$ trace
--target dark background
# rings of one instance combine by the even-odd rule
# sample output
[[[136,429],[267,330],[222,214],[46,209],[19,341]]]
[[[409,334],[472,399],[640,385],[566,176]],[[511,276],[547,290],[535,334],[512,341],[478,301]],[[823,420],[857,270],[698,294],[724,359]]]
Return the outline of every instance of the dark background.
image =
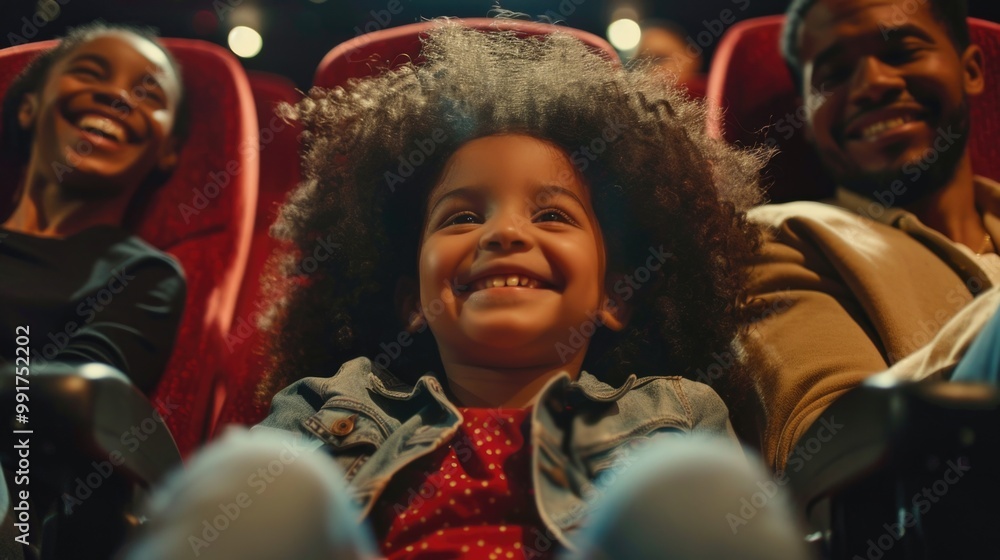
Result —
[[[263,49],[256,57],[242,60],[247,69],[270,72],[290,77],[301,89],[311,85],[312,74],[324,54],[338,44],[357,35],[361,31],[397,26],[437,16],[480,17],[489,15],[497,2],[490,0],[282,0],[40,0],[56,4],[61,8],[54,19],[37,28],[30,21],[36,12],[39,0],[0,0],[0,48],[22,40],[33,41],[58,37],[70,27],[99,18],[112,22],[124,22],[156,26],[163,36],[198,38],[225,45],[229,29],[235,25],[246,24],[258,30],[263,35]],[[788,0],[503,0],[502,8],[533,16],[553,16],[567,26],[583,29],[604,37],[614,11],[623,7],[631,7],[639,18],[669,19],[681,24],[692,38],[703,32],[730,26],[719,21],[724,9],[730,9],[737,20],[783,12]],[[1000,3],[996,0],[969,0],[970,15],[1000,22]],[[707,63],[717,42],[713,39],[705,49]]]

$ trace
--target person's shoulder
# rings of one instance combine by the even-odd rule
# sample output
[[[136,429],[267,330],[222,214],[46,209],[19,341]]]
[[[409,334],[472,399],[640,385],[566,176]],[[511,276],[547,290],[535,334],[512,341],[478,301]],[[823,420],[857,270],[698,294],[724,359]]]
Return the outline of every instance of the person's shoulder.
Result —
[[[184,277],[184,270],[177,260],[171,255],[158,249],[134,234],[129,234],[110,248],[120,260],[133,266],[139,265],[167,267],[175,271],[178,276]]]
[[[778,227],[791,220],[837,221],[844,220],[855,221],[862,218],[859,215],[844,208],[823,202],[811,201],[795,201],[778,204],[767,204],[755,207],[748,212],[748,216],[751,221],[765,226]]]
[[[905,242],[908,236],[890,225],[860,212],[854,212],[849,207],[822,202],[806,201],[797,201],[788,203],[763,205],[751,210],[748,214],[750,220],[762,227],[765,234],[765,242],[768,247],[774,242],[795,246],[830,246],[841,247],[848,245],[855,247],[867,240],[879,239],[895,245]]]
[[[651,416],[657,414],[673,414],[683,417],[687,428],[694,430],[702,430],[707,429],[719,432],[725,432],[729,414],[727,405],[714,389],[707,384],[678,376],[659,376],[655,377],[640,378],[629,392],[620,399],[619,405],[624,409],[641,411]]]
[[[625,397],[639,398],[643,397],[650,398],[658,401],[669,400],[675,401],[690,414],[708,406],[712,407],[725,406],[716,391],[708,384],[678,376],[652,376],[650,377],[639,378],[637,382]]]

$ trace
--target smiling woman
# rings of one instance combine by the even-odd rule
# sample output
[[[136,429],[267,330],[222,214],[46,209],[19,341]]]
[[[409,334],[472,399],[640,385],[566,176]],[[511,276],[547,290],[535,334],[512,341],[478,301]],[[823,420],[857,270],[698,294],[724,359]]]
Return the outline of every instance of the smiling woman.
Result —
[[[10,88],[3,104],[5,150],[10,150],[26,164],[18,205],[5,224],[41,235],[63,236],[97,224],[121,225],[127,206],[141,185],[156,186],[176,163],[178,150],[186,128],[183,92],[175,61],[145,30],[95,24],[74,30],[57,47],[37,58]],[[45,199],[64,199],[58,208],[35,209],[30,191],[47,193]]]
[[[23,172],[6,191],[16,193],[15,206],[10,216],[0,216],[0,271],[0,330],[11,333],[19,325],[29,325],[39,346],[32,349],[32,366],[41,367],[48,362],[105,363],[125,372],[142,391],[153,390],[170,355],[184,302],[185,284],[182,271],[175,261],[122,228],[130,209],[166,179],[177,160],[186,120],[178,66],[148,31],[125,27],[94,24],[74,30],[54,48],[38,56],[10,86],[3,103],[3,157],[15,160]],[[0,345],[0,366],[14,358],[13,348]]]

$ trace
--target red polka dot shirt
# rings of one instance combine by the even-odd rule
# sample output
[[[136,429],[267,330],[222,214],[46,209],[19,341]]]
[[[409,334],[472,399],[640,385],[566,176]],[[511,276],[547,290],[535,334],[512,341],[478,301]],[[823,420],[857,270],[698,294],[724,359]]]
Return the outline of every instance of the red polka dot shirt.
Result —
[[[374,510],[374,521],[383,554],[390,560],[463,559],[501,560],[506,559],[546,559],[552,557],[552,550],[536,550],[531,547],[545,530],[536,508],[531,480],[530,446],[527,442],[529,409],[460,408],[464,421],[450,444],[409,465],[395,477]]]

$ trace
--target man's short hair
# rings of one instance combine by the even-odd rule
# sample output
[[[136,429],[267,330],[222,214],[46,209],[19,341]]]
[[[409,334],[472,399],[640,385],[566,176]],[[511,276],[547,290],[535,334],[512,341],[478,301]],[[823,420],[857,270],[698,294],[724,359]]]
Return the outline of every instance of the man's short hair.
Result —
[[[808,12],[819,0],[792,0],[786,12],[786,18],[781,37],[781,52],[792,75],[797,89],[801,92],[803,75],[798,41],[801,27]],[[971,43],[967,21],[967,0],[909,0],[915,4],[929,2],[932,14],[939,22],[943,23],[957,52],[962,53]]]

